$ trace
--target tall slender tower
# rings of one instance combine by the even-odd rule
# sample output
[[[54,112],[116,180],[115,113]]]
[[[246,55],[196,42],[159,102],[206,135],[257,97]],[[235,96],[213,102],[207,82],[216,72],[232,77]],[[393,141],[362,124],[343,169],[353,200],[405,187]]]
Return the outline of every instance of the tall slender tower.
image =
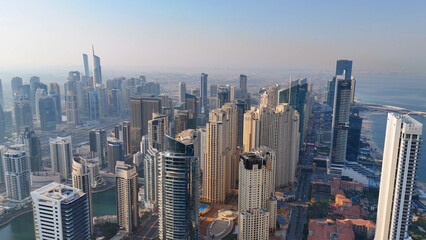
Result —
[[[87,54],[83,54],[84,71],[84,75],[87,76],[89,76],[90,75],[89,71],[88,56]]]
[[[160,239],[198,239],[199,225],[199,164],[198,159],[194,155],[194,150],[193,141],[189,139],[184,142],[179,141],[167,136],[165,138],[165,151],[161,152],[161,158],[160,162],[158,183],[159,187],[158,195],[159,207],[159,233]]]
[[[42,159],[41,144],[39,138],[33,129],[27,128],[26,129],[22,136],[22,141],[25,146],[26,153],[30,163],[31,168],[31,172],[41,171],[42,169]]]
[[[242,74],[240,76],[240,86],[242,97],[244,98],[246,97],[248,92],[247,91],[247,76]]]
[[[124,121],[123,124],[123,143],[124,151],[125,155],[130,155],[132,154],[131,147],[131,125],[129,121]]]
[[[153,113],[152,118],[152,120],[148,121],[148,133],[149,145],[154,148],[156,148],[159,152],[163,151],[164,145],[164,137],[165,135],[169,135],[168,130],[168,118],[166,114]]]
[[[51,160],[52,170],[60,173],[62,179],[71,179],[72,165],[72,145],[71,134],[70,136],[64,137],[50,138],[50,156]]]
[[[260,147],[250,152],[242,153],[239,165],[239,194],[238,198],[239,224],[239,228],[238,239],[244,240],[249,239],[269,239],[269,230],[275,230],[277,211],[277,201],[274,196],[275,188],[276,160],[275,152],[271,149],[266,147]]]
[[[340,177],[346,160],[347,139],[349,126],[349,120],[351,100],[352,96],[351,77],[350,75],[352,71],[352,61],[342,60],[337,61],[336,73],[336,77],[334,98],[332,128],[332,137],[328,167],[328,174],[335,177]]]
[[[97,130],[91,130],[89,133],[89,142],[90,150],[92,154],[93,157],[97,157],[99,158],[99,162],[101,167],[106,165],[107,163],[106,148],[107,150],[107,136],[106,131],[99,129],[95,129]]]
[[[200,83],[201,96],[200,98],[201,102],[202,112],[207,112],[208,110],[208,102],[207,87],[207,83],[208,75],[204,73],[201,74]]]
[[[36,190],[31,193],[33,204],[33,210],[35,234],[36,240],[47,239],[90,239],[90,223],[89,204],[87,194],[78,189],[53,182]]]
[[[2,81],[0,78],[0,104],[3,108],[4,106],[4,101],[3,92],[2,85]]]
[[[49,95],[51,95],[55,100],[55,105],[57,120],[56,118],[57,123],[61,123],[62,121],[62,111],[61,102],[60,87],[58,83],[50,83],[49,88]]]
[[[93,222],[92,224],[93,219],[92,198],[91,188],[92,188],[90,173],[91,170],[87,162],[83,157],[79,155],[75,155],[73,158],[72,171],[72,183],[73,187],[80,190],[86,194],[88,198],[89,208],[89,213],[90,227],[92,234],[93,232]]]
[[[118,139],[112,138],[108,139],[107,150],[108,169],[110,172],[114,172],[114,171],[117,161],[124,161],[124,154],[123,141]]]
[[[97,84],[102,84],[102,76],[101,69],[100,58],[97,56],[95,54],[93,46],[92,45],[93,57],[93,72],[94,82]]]
[[[180,82],[179,85],[179,102],[184,103],[186,102],[186,97],[185,99],[186,91],[186,83],[184,82]]]
[[[420,148],[422,129],[423,125],[408,115],[400,115],[393,113],[388,113],[385,142],[383,155],[380,190],[377,215],[375,240],[387,240],[408,239],[408,227],[410,224],[412,216],[412,198],[415,184]]]
[[[118,161],[115,167],[117,195],[117,217],[119,228],[127,232],[132,232],[136,229],[138,222],[138,199],[137,195],[138,191],[137,182],[138,181],[137,176],[136,168],[130,165],[125,164],[123,161]]]
[[[6,125],[5,118],[3,110],[3,105],[0,104],[0,141],[3,141],[6,135]]]
[[[3,158],[3,162],[5,179],[7,196],[9,201],[16,202],[20,202],[24,200],[30,196],[30,169],[28,163],[28,159],[25,151],[17,150],[12,150],[10,149],[4,153]]]

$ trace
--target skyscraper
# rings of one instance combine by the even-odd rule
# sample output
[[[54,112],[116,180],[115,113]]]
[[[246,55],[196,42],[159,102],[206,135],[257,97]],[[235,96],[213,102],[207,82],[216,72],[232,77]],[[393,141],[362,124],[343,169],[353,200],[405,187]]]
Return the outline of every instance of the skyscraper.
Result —
[[[117,196],[117,220],[119,228],[127,232],[132,232],[136,229],[138,222],[138,198],[137,175],[136,168],[130,165],[125,164],[123,161],[118,161],[115,167]]]
[[[218,93],[218,86],[215,84],[211,84],[210,87],[210,97],[217,97]]]
[[[92,233],[93,231],[93,227],[92,220],[93,222],[92,194],[91,190],[92,186],[91,182],[90,173],[91,170],[87,162],[83,157],[79,155],[75,155],[73,158],[72,171],[72,183],[73,187],[80,190],[86,194],[88,198],[90,227]]]
[[[377,225],[375,237],[376,240],[384,240],[409,239],[408,228],[411,222],[412,216],[413,195],[416,179],[416,175],[420,151],[421,138],[423,125],[408,115],[400,115],[393,113],[388,113],[387,119],[386,134],[384,146],[381,177],[377,217]]]
[[[221,107],[226,103],[230,102],[230,91],[228,87],[224,87],[222,86],[218,88],[218,92],[217,94],[219,101],[219,107]]]
[[[351,103],[352,91],[350,74],[352,71],[352,61],[342,60],[337,61],[336,74],[343,74],[341,75],[336,75],[335,91],[333,109],[332,132],[332,138],[331,145],[328,168],[328,172],[331,176],[340,177],[345,163],[346,157],[347,142],[349,123],[350,107]]]
[[[186,94],[186,83],[184,82],[180,82],[179,85],[179,102],[184,103],[186,102],[185,96]]]
[[[207,81],[208,75],[204,73],[201,74],[200,83],[200,92],[201,90],[200,98],[201,102],[202,112],[207,112],[208,110],[208,103],[207,86]]]
[[[38,117],[40,122],[40,126],[41,130],[46,131],[55,130],[57,121],[56,110],[55,99],[51,96],[44,96],[40,98],[38,98],[38,103],[37,101],[38,111]]]
[[[147,148],[147,152],[144,158],[144,187],[145,201],[148,203],[153,204],[157,204],[158,196],[158,164],[160,160],[160,154],[158,150],[150,146],[150,147]]]
[[[238,199],[239,225],[238,239],[244,240],[249,239],[269,239],[269,230],[274,230],[276,226],[275,220],[277,215],[277,201],[274,196],[275,188],[276,162],[276,156],[274,151],[266,147],[260,147],[250,152],[242,153],[239,163],[239,190]]]
[[[84,75],[88,77],[90,75],[89,71],[88,56],[88,55],[83,53],[83,57],[84,71]]]
[[[64,137],[50,138],[50,154],[52,170],[60,173],[62,179],[71,179],[72,165],[72,145],[71,134],[70,136]]]
[[[0,104],[0,141],[3,141],[6,135],[6,125],[5,118],[3,110],[3,105]]]
[[[30,196],[30,168],[28,164],[28,159],[25,151],[19,150],[14,150],[10,149],[3,154],[3,164],[5,179],[7,196],[9,201],[16,202],[20,202],[24,200]]]
[[[18,77],[14,77],[13,79],[12,77],[11,83],[13,96],[14,96],[18,93],[19,93],[20,90],[23,84],[22,78]]]
[[[97,157],[99,158],[99,162],[102,167],[106,165],[107,163],[106,155],[107,143],[107,135],[105,131],[100,129],[94,129],[96,130],[91,130],[89,133],[89,140],[90,152],[92,153],[92,157]]]
[[[25,146],[26,154],[28,158],[30,165],[31,172],[35,172],[43,170],[42,169],[42,159],[41,144],[39,138],[33,129],[27,128],[26,127],[25,131],[22,136],[22,141]]]
[[[80,190],[75,188],[53,182],[36,190],[31,193],[33,204],[34,226],[36,239],[62,239],[77,240],[90,239],[90,220],[88,196]]]
[[[349,161],[357,161],[358,159],[359,152],[360,148],[360,144],[362,125],[362,120],[363,120],[360,116],[359,111],[360,110],[352,106],[351,111],[351,113],[349,117],[349,122],[348,137],[347,144],[346,159]]]
[[[169,134],[168,131],[168,119],[167,115],[157,113],[153,113],[152,118],[153,119],[148,121],[148,133],[149,145],[154,148],[156,148],[159,152],[163,151],[164,145],[164,136]]]
[[[4,101],[3,92],[2,85],[2,81],[0,78],[0,104],[3,108],[4,106]]]
[[[107,148],[107,152],[108,168],[109,172],[114,172],[115,166],[117,161],[124,161],[124,153],[123,142],[124,141],[113,138],[109,139],[108,138]]]
[[[88,99],[89,119],[92,120],[99,120],[100,116],[100,112],[99,99],[98,92],[94,91],[90,91],[89,93],[88,91]]]
[[[261,96],[260,106],[263,107],[275,108],[278,104],[279,101],[278,96],[278,85],[272,85],[264,92],[263,93]]]
[[[132,146],[132,153],[139,151],[139,145],[142,137],[148,133],[148,121],[152,119],[152,113],[161,113],[161,99],[152,96],[142,95],[137,95],[132,97],[131,98],[131,127],[133,132],[131,136],[132,140],[131,144]]]
[[[240,82],[239,86],[241,90],[241,93],[244,99],[246,97],[248,92],[247,91],[247,76],[242,74],[240,76]]]
[[[299,114],[289,105],[285,103],[279,105],[275,110],[267,107],[253,108],[245,113],[244,118],[243,151],[248,152],[257,147],[266,146],[270,148],[276,152],[277,160],[277,170],[280,174],[276,174],[276,189],[293,183],[297,165],[299,158],[299,141],[300,137],[299,128]]]
[[[158,193],[159,209],[159,235],[160,239],[198,239],[199,225],[199,164],[198,160],[194,155],[193,141],[189,139],[184,142],[179,141],[168,136],[165,136],[165,151],[161,152],[161,159],[159,169],[159,174],[158,183],[159,189]]]
[[[123,124],[123,140],[124,154],[126,155],[130,155],[132,154],[131,147],[131,125],[129,121],[124,121]]]
[[[59,123],[59,125],[62,121],[62,112],[61,101],[60,88],[59,84],[55,83],[50,83],[49,88],[49,95],[51,95],[55,100],[55,106],[57,119],[57,123]]]
[[[93,74],[94,82],[97,84],[102,84],[102,74],[101,69],[100,58],[97,56],[95,54],[93,46],[92,45],[93,55]]]
[[[29,101],[27,96],[17,96],[17,100],[16,98],[14,104],[14,108],[15,120],[16,130],[18,134],[24,131],[26,127],[33,127],[33,122],[32,109]]]
[[[238,177],[238,170],[237,137],[237,110],[235,105],[228,103],[221,108],[210,111],[209,120],[206,125],[206,149],[204,158],[203,187],[203,200],[214,203],[223,203],[227,195],[231,193],[231,189],[236,188],[236,185]]]
[[[72,123],[79,124],[80,122],[80,112],[78,108],[78,103],[77,94],[73,91],[69,90],[66,95],[66,110],[67,122]]]

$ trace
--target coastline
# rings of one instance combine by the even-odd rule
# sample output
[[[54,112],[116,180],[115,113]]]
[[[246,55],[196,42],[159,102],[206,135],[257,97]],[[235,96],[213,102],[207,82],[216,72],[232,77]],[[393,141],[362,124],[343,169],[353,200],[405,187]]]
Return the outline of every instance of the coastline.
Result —
[[[7,216],[8,219],[0,223],[0,228],[1,228],[13,221],[15,219],[25,214],[32,212],[32,207],[28,207],[30,208],[21,209],[18,211],[12,213]]]
[[[372,123],[371,116],[375,114],[384,114],[375,110],[373,110],[365,109],[361,111],[361,117],[363,118],[361,134],[361,138],[366,140],[364,141],[370,145],[371,150],[370,151],[371,155],[375,161],[381,161],[383,158],[383,153],[382,151],[373,140],[372,131]]]

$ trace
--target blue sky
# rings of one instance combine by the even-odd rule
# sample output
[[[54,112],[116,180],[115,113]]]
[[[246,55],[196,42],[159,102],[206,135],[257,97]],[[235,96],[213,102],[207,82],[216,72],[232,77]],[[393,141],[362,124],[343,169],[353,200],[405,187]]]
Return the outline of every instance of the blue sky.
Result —
[[[0,66],[3,70],[33,68],[52,66],[73,66],[81,64],[81,53],[90,52],[91,44],[95,45],[96,54],[101,57],[103,65],[118,68],[128,66],[178,67],[261,68],[277,68],[331,69],[337,59],[353,59],[355,70],[374,72],[426,72],[426,1],[204,1],[9,1],[0,3]]]

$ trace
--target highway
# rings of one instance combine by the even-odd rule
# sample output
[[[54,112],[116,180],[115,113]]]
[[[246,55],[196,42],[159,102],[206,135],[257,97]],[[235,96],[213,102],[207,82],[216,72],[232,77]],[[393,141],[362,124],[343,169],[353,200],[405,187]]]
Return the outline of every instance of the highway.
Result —
[[[136,236],[134,239],[141,240],[150,240],[158,236],[158,221],[159,223],[158,215],[152,214],[139,230],[137,231]]]

